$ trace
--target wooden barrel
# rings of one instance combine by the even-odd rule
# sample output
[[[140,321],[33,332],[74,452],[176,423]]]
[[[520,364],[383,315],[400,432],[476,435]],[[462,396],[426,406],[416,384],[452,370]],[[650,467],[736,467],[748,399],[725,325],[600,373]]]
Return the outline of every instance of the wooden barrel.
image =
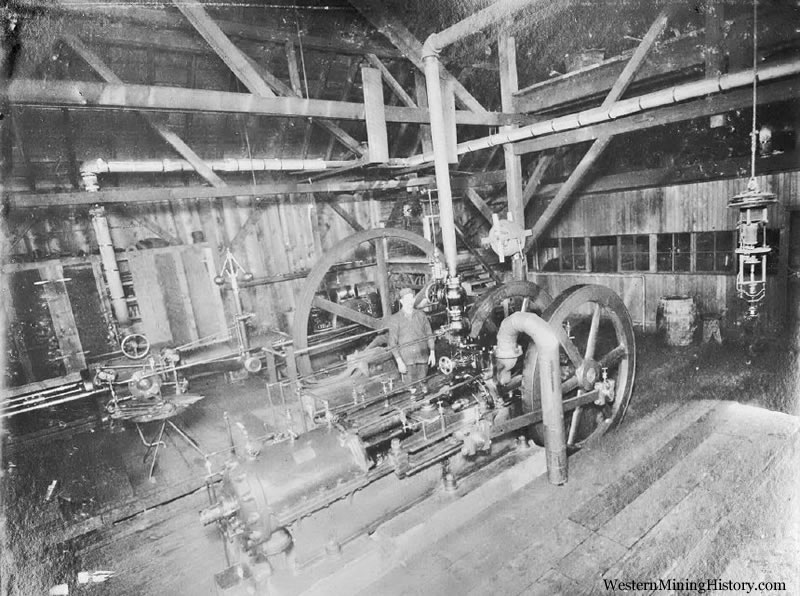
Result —
[[[695,333],[697,326],[697,310],[694,299],[689,296],[669,296],[660,298],[656,316],[656,323],[657,331],[663,334],[665,343],[670,346],[687,346],[693,343]]]

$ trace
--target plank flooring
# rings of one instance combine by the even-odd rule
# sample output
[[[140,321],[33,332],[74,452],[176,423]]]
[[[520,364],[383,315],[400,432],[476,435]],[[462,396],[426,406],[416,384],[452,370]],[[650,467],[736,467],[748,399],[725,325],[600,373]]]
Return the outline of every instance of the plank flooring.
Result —
[[[722,578],[732,571],[729,564],[764,526],[764,514],[754,503],[791,498],[789,462],[797,463],[798,418],[728,402],[689,402],[664,416],[657,411],[605,440],[599,449],[581,452],[570,459],[570,481],[563,487],[552,487],[542,476],[468,523],[465,527],[398,565],[378,581],[364,587],[358,594],[413,595],[432,594],[606,594],[603,580],[646,581]],[[789,583],[788,593],[800,593],[797,572],[766,578]],[[786,559],[799,555],[788,538],[784,554]],[[627,593],[653,594],[652,588]]]

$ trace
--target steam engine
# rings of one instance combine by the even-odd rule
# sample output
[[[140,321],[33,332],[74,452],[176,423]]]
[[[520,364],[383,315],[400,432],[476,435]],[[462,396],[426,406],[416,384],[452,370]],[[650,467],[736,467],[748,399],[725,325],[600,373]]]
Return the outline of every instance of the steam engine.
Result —
[[[352,394],[337,404],[305,394],[303,406],[317,427],[299,436],[276,436],[262,445],[249,440],[236,448],[236,457],[226,464],[216,502],[200,513],[204,524],[218,523],[254,573],[268,573],[276,555],[289,552],[301,559],[311,559],[322,550],[336,548],[350,536],[428,494],[442,482],[453,486],[454,475],[488,452],[492,442],[491,430],[495,421],[506,420],[519,409],[519,391],[500,393],[492,377],[493,369],[488,353],[474,344],[463,343],[442,361],[449,374],[436,374],[420,382],[398,385],[390,380],[372,381],[361,388],[353,386]],[[324,529],[315,521],[312,533],[302,539],[290,528],[294,522],[329,507],[330,528]],[[453,469],[433,467],[435,463],[447,460],[460,452],[465,458],[453,458]],[[366,502],[340,504],[338,509],[331,505],[346,497]],[[414,482],[396,480],[414,476]],[[379,502],[378,510],[366,511]]]

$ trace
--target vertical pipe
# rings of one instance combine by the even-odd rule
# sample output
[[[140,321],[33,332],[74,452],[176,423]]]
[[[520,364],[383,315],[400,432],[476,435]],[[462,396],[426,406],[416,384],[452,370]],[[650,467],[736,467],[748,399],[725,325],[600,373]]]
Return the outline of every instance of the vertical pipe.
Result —
[[[545,432],[545,444],[548,479],[552,484],[560,485],[567,481],[567,459],[559,356],[560,346],[557,336],[548,323],[534,313],[517,312],[504,319],[497,334],[495,355],[496,359],[496,375],[500,383],[508,382],[510,375],[510,371],[516,363],[521,352],[517,339],[520,333],[524,333],[532,340],[535,346],[530,346],[526,352],[523,370],[523,392],[529,395],[532,391],[531,381],[536,370],[539,374],[542,415]]]
[[[96,206],[90,210],[94,230],[99,248],[113,310],[121,331],[126,332],[130,325],[130,321],[127,303],[116,258],[104,206]]]
[[[449,174],[449,167],[447,151],[447,144],[440,77],[440,68],[438,56],[431,54],[423,57],[424,68],[427,86],[433,148],[435,172],[439,203],[440,217],[444,255],[450,276],[457,276],[457,252],[454,213]]]

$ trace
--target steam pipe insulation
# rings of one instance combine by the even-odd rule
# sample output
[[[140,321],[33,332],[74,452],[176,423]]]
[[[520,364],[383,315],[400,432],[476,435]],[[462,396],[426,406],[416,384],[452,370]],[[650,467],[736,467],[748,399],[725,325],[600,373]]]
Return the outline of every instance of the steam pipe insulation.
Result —
[[[504,319],[498,331],[495,354],[497,367],[496,372],[499,382],[506,385],[510,378],[510,371],[523,351],[516,341],[521,333],[526,335],[536,344],[527,350],[523,367],[523,392],[526,386],[525,379],[532,379],[535,369],[539,371],[540,389],[548,479],[552,484],[559,485],[566,483],[568,470],[559,356],[560,345],[555,333],[548,323],[536,314],[524,312],[517,312]],[[527,383],[528,391],[532,391],[532,384]]]
[[[226,172],[277,171],[318,171],[352,165],[352,161],[327,161],[320,159],[266,158],[226,158],[205,162],[212,170]],[[99,158],[84,162],[80,169],[82,175],[109,173],[163,173],[189,171],[195,171],[194,167],[189,161],[180,159],[142,160],[117,160],[109,161]]]
[[[442,49],[455,42],[511,15],[532,3],[534,0],[501,0],[437,34],[431,34],[423,44],[422,56],[428,99],[431,127],[431,136],[440,215],[440,221],[444,256],[449,275],[453,277],[457,277],[457,252],[454,213],[449,173],[449,164],[447,146],[447,138],[441,88],[439,54]]]
[[[496,146],[594,125],[648,110],[752,85],[754,71],[748,70],[674,86],[647,94],[619,101],[605,108],[600,107],[546,120],[508,131],[460,143],[456,146],[456,152],[460,155]],[[800,74],[800,60],[786,63],[760,67],[757,74],[757,82],[764,82]],[[420,154],[404,159],[393,159],[390,165],[401,167],[417,166],[435,160],[435,147],[433,153]],[[434,112],[431,108],[432,120]]]

